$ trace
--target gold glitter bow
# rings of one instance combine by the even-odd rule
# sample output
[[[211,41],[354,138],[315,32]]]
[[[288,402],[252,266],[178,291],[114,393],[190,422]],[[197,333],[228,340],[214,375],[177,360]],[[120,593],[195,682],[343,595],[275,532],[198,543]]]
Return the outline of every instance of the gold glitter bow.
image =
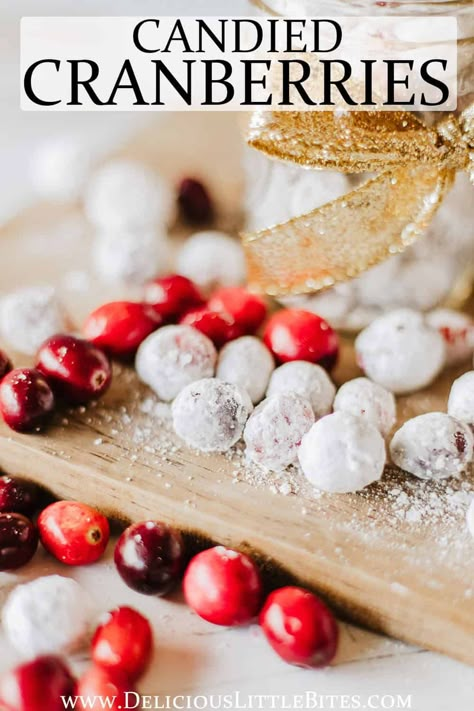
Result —
[[[334,169],[343,173],[372,172],[380,174],[351,192],[312,211],[271,227],[243,235],[251,286],[274,296],[313,292],[354,277],[410,245],[424,232],[448,191],[457,170],[467,170],[474,185],[474,103],[458,116],[450,115],[433,127],[428,127],[411,112],[256,112],[251,119],[247,138],[249,145],[273,158],[314,169]]]

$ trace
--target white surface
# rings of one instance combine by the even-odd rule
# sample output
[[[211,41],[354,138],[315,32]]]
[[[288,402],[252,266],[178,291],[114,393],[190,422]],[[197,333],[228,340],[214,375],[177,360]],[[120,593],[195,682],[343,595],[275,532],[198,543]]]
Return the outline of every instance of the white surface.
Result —
[[[108,560],[96,566],[73,570],[54,562],[41,549],[34,562],[15,575],[0,573],[0,607],[9,590],[16,584],[40,575],[56,573],[73,576],[87,588],[104,610],[118,604],[132,604],[151,618],[156,634],[156,651],[153,665],[140,687],[140,692],[156,694],[219,694],[239,691],[245,701],[245,694],[284,694],[288,697],[274,702],[273,708],[291,708],[291,695],[311,691],[322,695],[339,694],[334,700],[325,699],[324,709],[358,708],[347,697],[361,694],[360,708],[368,708],[368,697],[373,694],[411,696],[410,710],[422,711],[472,711],[474,698],[474,670],[438,655],[414,649],[351,627],[343,626],[340,653],[335,667],[325,671],[303,671],[286,665],[274,655],[256,627],[232,631],[212,626],[194,616],[181,601],[179,595],[166,600],[142,596],[129,590],[115,573],[109,550]],[[51,134],[58,129],[77,129],[111,141],[118,139],[137,124],[136,116],[127,114],[101,115],[21,114],[18,108],[17,36],[19,16],[31,14],[165,14],[234,13],[245,12],[245,3],[240,0],[172,0],[81,0],[80,7],[72,0],[0,0],[0,162],[0,217],[10,214],[31,199],[31,189],[26,171],[29,153],[40,137]],[[0,633],[0,673],[18,661],[16,655]],[[396,702],[386,698],[386,708],[396,708]],[[79,668],[85,665],[76,659],[74,664]],[[264,708],[272,708],[269,700]]]

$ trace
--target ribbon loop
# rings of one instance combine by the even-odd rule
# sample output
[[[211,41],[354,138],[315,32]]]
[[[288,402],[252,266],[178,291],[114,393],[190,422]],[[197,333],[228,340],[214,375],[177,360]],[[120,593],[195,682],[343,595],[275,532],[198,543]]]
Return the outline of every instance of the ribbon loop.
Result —
[[[456,170],[468,170],[474,184],[474,103],[458,117],[449,116],[434,127],[428,127],[410,112],[256,112],[251,119],[247,138],[250,145],[271,157],[314,169],[334,169],[346,173],[367,172],[382,173],[352,192],[317,209],[284,223],[242,236],[248,262],[249,280],[253,288],[278,296],[317,291],[354,277],[410,245],[425,231],[451,185]]]

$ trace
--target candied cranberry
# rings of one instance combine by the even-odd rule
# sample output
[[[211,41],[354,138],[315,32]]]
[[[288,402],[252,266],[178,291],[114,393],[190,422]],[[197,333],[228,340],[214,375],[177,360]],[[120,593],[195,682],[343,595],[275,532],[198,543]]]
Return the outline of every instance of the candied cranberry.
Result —
[[[206,307],[202,307],[187,312],[180,320],[180,324],[192,326],[208,337],[218,349],[226,343],[244,335],[242,328],[236,324],[233,318],[228,313],[211,311]]]
[[[284,587],[270,594],[260,614],[259,622],[270,644],[280,657],[289,663],[304,667],[322,667],[328,665],[336,654],[338,642],[338,627],[333,615],[323,602],[309,591],[296,587]]]
[[[126,584],[133,589],[144,594],[154,594],[163,595],[169,592],[176,584],[181,576],[184,565],[185,551],[184,543],[180,533],[163,523],[154,521],[147,521],[131,525],[123,532],[116,545],[114,558],[118,572]]]
[[[258,614],[262,600],[262,584],[258,568],[252,560],[244,554],[221,546],[217,546],[200,553],[192,559],[186,571],[183,582],[185,598],[189,606],[202,618],[214,624],[228,626],[236,626],[248,623]]]
[[[65,705],[63,699],[72,696],[74,689],[74,680],[68,669],[62,660],[53,656],[43,656],[17,667],[5,675],[0,682],[0,707],[8,711],[64,711]]]
[[[0,380],[9,372],[11,371],[12,367],[12,365],[10,360],[6,354],[1,350],[0,351]]]
[[[168,322],[176,321],[186,312],[191,309],[202,305],[204,302],[202,295],[196,285],[189,278],[176,274],[149,281],[145,286],[144,291],[144,301],[152,307],[155,312]]]
[[[13,512],[31,515],[38,509],[41,495],[39,487],[34,483],[17,478],[15,478],[5,475],[0,477],[0,513],[8,513]]]
[[[103,349],[111,355],[121,358],[128,358],[132,356],[145,338],[162,324],[162,318],[149,306],[139,303],[124,301],[117,301],[102,305],[89,315],[83,327],[83,333],[86,339],[95,345]]]
[[[255,333],[262,324],[267,314],[267,306],[264,300],[259,296],[251,293],[244,288],[240,287],[227,287],[216,290],[210,298],[207,305],[211,311],[222,312],[226,312],[231,315],[237,325],[241,327],[244,333],[249,334]]]
[[[0,571],[17,569],[30,561],[36,552],[38,544],[38,533],[32,522],[20,513],[0,513]]]
[[[41,427],[49,419],[54,407],[54,395],[47,381],[39,370],[23,368],[25,369],[16,369],[7,374],[0,383],[0,411],[6,424],[11,428],[18,431],[29,431]]]
[[[183,216],[188,222],[196,224],[207,222],[211,220],[213,216],[214,210],[211,198],[205,186],[200,181],[193,178],[184,178],[178,186],[178,205]]]
[[[307,311],[295,309],[284,309],[273,315],[267,323],[264,333],[264,342],[280,362],[299,360],[314,362],[328,369],[332,368],[337,360],[339,347],[338,336],[325,320],[313,313]]]
[[[137,680],[144,672],[150,660],[153,646],[153,638],[151,626],[147,619],[130,607],[120,607],[109,613],[105,622],[97,629],[92,642],[92,658],[95,664],[113,670],[118,670],[126,674],[131,681]]]
[[[40,515],[38,519],[38,526],[42,544],[52,555],[62,562],[68,565],[85,565],[97,561],[104,553],[110,536],[109,525],[107,518],[94,509],[84,504],[70,501],[59,501],[48,506]]]
[[[130,681],[124,673],[116,669],[109,669],[96,665],[91,665],[79,679],[75,689],[74,696],[83,697],[75,709],[92,709],[96,711],[106,708],[115,711],[127,708],[133,708],[133,706],[127,705],[127,701],[136,703],[136,696],[133,691]],[[127,692],[131,694],[127,699]]]
[[[37,367],[45,376],[55,392],[69,402],[77,404],[84,403],[98,398],[104,394],[110,385],[112,377],[112,371],[110,362],[104,352],[88,341],[67,335],[56,335],[47,340],[41,347],[37,356]]]

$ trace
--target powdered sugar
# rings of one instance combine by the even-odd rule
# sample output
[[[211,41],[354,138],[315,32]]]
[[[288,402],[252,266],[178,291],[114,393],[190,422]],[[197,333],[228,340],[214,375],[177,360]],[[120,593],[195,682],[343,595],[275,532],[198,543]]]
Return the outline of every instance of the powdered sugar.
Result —
[[[408,309],[398,309],[378,318],[357,337],[355,345],[358,363],[369,378],[395,393],[405,393],[414,391],[429,385],[440,372],[445,362],[445,347],[443,338],[438,331],[427,325],[422,314]]]
[[[267,397],[284,392],[292,392],[308,399],[313,409],[316,418],[329,414],[331,411],[336,391],[335,387],[326,371],[321,366],[305,361],[293,361],[282,365],[273,372],[267,391]]]
[[[440,479],[461,474],[467,470],[474,456],[474,436],[468,427],[448,414],[432,412],[408,420],[395,434],[390,445],[390,451],[393,462],[402,469],[423,479]]]
[[[357,378],[344,383],[337,393],[334,403],[334,410],[349,412],[356,416],[362,417],[372,424],[386,437],[396,422],[396,404],[393,394],[381,386],[365,378]]]
[[[251,401],[246,391],[234,385],[215,378],[206,378],[192,383],[182,390],[173,403],[172,407],[173,425],[176,433],[190,446],[205,452],[215,451],[220,452],[226,451],[240,439],[246,422],[253,408]]]
[[[270,376],[274,369],[274,363],[273,356],[260,339],[252,336],[245,336],[229,343],[220,351],[216,375],[221,379],[233,383],[246,390],[254,404],[258,403],[264,396]]]
[[[162,328],[152,334],[141,344],[136,357],[136,370],[141,380],[150,386],[162,400],[169,401],[176,397],[184,387],[197,380],[213,376],[217,357],[214,345],[208,338],[192,327],[183,325],[171,325]]]
[[[449,395],[448,404],[448,413],[452,416],[465,423],[474,431],[474,371],[469,371],[454,381]]]
[[[67,318],[54,288],[49,286],[23,288],[9,294],[0,301],[0,331],[2,336],[13,349],[29,355],[34,355],[46,339],[57,333],[64,332],[68,329]]]
[[[246,455],[249,460],[273,471],[280,471],[297,461],[298,448],[304,435],[310,428],[314,421],[314,414],[309,401],[293,393],[278,393],[266,399],[257,407],[248,420],[244,433],[244,440],[247,448]]]
[[[299,461],[304,474],[312,484],[325,491],[333,493],[341,493],[357,491],[379,479],[382,475],[386,458],[384,441],[378,430],[366,420],[345,412],[336,412],[317,421],[303,438],[298,455]]]

